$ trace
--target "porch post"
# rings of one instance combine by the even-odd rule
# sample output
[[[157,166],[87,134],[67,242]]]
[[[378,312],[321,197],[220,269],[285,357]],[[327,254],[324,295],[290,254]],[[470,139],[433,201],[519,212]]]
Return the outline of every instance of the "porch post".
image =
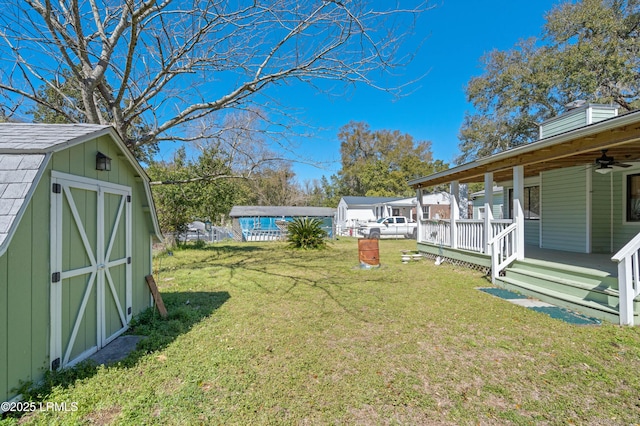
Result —
[[[417,201],[416,206],[416,211],[417,233],[417,242],[421,242],[422,229],[423,211],[422,189],[417,187],[416,192]]]
[[[516,247],[517,259],[520,260],[524,259],[524,212],[523,208],[524,192],[524,171],[523,166],[513,166],[513,183],[514,187],[513,192],[513,202],[514,222],[517,226],[516,233]]]
[[[632,281],[632,276],[631,259],[625,259],[618,263],[618,276],[619,298],[619,321],[620,325],[627,325],[634,326],[634,308],[633,293],[630,289],[630,284]]]
[[[485,211],[483,229],[483,245],[485,254],[489,253],[489,242],[493,237],[493,233],[491,221],[493,220],[492,210],[493,204],[493,172],[487,172],[484,176],[484,186],[485,198],[484,207]]]
[[[450,228],[450,248],[457,248],[458,244],[457,239],[457,222],[460,216],[459,205],[459,181],[453,181],[450,186],[451,198],[450,211],[451,209]]]

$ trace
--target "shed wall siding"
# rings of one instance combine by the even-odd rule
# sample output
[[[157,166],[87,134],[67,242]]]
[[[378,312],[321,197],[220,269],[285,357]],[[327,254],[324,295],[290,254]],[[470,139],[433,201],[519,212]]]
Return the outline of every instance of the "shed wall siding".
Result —
[[[132,314],[137,314],[149,306],[151,299],[144,277],[152,272],[150,238],[153,228],[149,215],[142,179],[135,177],[136,172],[107,135],[98,139],[54,154],[36,189],[5,254],[0,257],[0,402],[16,396],[15,390],[22,381],[38,381],[49,367],[50,301],[50,246],[49,239],[51,170],[97,179],[132,187],[132,263],[133,289]],[[95,171],[95,155],[98,150],[112,158],[112,169],[109,173]],[[91,205],[91,200],[84,200],[83,209],[89,212],[96,207]],[[96,232],[88,229],[89,234]]]
[[[542,248],[579,252],[586,252],[586,197],[585,168],[581,166],[549,171],[543,173],[544,186],[541,192],[543,229],[542,230]]]
[[[8,297],[8,266],[7,253],[0,257],[0,402],[9,398],[8,379],[8,373],[9,369],[8,360]]]
[[[48,228],[49,206],[49,186],[44,177],[33,194],[32,200],[25,212],[7,251],[0,259],[0,327],[0,401],[10,399],[18,393],[14,390],[22,382],[39,379],[48,365],[49,331],[49,267],[49,232]]]

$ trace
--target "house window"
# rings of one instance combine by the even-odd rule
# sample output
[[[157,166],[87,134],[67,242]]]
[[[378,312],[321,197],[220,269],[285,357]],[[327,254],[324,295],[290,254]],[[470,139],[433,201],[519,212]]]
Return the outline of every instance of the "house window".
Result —
[[[523,205],[524,213],[524,218],[531,220],[536,220],[540,219],[540,190],[539,186],[533,186],[529,187],[525,187],[523,196],[524,206]],[[513,211],[513,191],[512,187],[509,191],[508,199],[509,197],[510,218],[514,218]]]
[[[392,216],[398,216],[400,215],[400,211],[399,208],[392,208]]]
[[[427,205],[423,205],[422,208],[422,216],[424,219],[428,219],[430,218],[429,214],[430,212],[429,207],[431,207]]]
[[[631,174],[626,176],[627,181],[626,206],[626,218],[627,222],[640,222],[640,174]]]

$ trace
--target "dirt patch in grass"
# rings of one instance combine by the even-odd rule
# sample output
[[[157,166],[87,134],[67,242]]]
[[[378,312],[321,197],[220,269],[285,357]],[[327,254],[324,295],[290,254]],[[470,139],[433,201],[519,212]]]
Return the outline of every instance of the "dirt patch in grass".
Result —
[[[85,420],[88,424],[101,426],[113,424],[121,412],[121,408],[114,406],[109,408],[99,409],[94,411],[85,416]]]

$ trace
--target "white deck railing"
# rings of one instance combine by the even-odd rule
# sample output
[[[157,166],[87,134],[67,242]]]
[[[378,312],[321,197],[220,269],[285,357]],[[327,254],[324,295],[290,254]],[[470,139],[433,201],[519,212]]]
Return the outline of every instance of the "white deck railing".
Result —
[[[433,220],[423,220],[421,224],[421,230],[420,241],[443,246],[450,246],[450,220],[438,219]]]
[[[481,253],[485,253],[485,222],[483,219],[460,219],[455,221],[456,231],[456,248]],[[451,242],[451,219],[430,219],[421,221],[421,229],[419,241],[448,247],[452,247]],[[499,219],[490,221],[490,231],[486,238],[486,240],[490,240],[513,223],[511,219]]]
[[[620,325],[634,325],[634,300],[640,293],[640,265],[639,261],[640,243],[640,232],[610,259],[618,264],[619,305],[619,317]]]
[[[461,219],[456,221],[457,231],[457,247],[461,249],[468,250],[481,253],[484,252],[484,220],[480,219]]]
[[[513,223],[513,219],[496,219],[491,221],[491,225],[492,231],[491,235],[489,236],[489,240],[490,240],[501,232]]]
[[[517,259],[517,224],[513,223],[505,228],[491,239],[488,244],[490,248],[492,264],[491,273],[493,283],[502,271],[512,262]]]

